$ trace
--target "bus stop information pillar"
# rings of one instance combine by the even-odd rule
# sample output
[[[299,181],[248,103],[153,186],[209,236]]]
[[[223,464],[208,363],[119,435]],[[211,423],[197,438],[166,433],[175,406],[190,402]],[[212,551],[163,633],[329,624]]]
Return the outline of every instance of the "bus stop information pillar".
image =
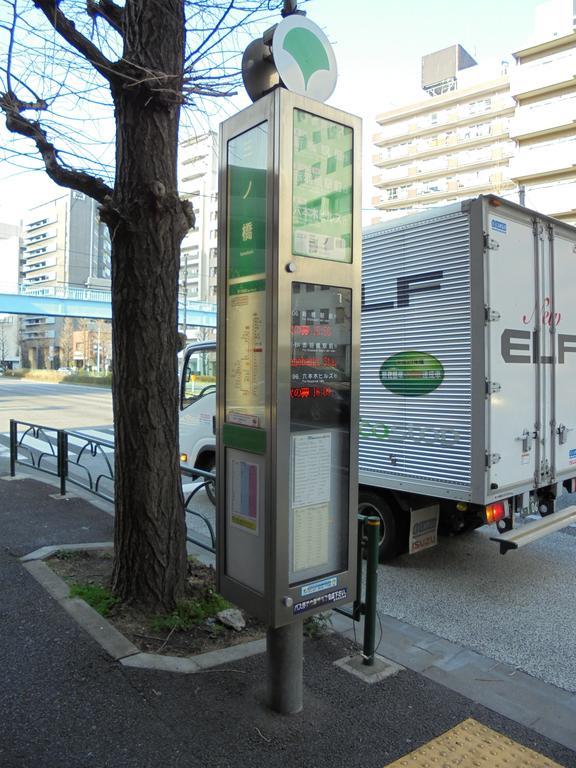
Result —
[[[270,704],[279,711],[296,711],[301,708],[302,619],[351,601],[356,591],[356,544],[360,274],[360,121],[356,117],[282,88],[277,88],[220,125],[218,375],[217,429],[218,529],[217,577],[220,594],[269,625]]]

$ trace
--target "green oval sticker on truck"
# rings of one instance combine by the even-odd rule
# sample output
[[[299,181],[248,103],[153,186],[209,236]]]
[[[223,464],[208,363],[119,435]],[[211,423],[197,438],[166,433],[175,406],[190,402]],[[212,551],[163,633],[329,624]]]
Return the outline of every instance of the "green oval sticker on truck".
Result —
[[[444,368],[438,359],[429,353],[414,351],[407,351],[393,354],[383,362],[379,374],[382,385],[392,393],[404,396],[421,396],[431,393],[439,387],[444,378]]]

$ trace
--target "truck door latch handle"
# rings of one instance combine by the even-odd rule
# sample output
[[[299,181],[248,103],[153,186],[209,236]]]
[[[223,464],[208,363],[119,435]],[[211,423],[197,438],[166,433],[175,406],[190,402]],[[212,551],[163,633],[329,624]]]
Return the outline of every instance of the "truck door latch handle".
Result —
[[[524,430],[521,436],[515,439],[522,442],[522,452],[526,453],[530,451],[532,447],[533,434],[529,430]]]

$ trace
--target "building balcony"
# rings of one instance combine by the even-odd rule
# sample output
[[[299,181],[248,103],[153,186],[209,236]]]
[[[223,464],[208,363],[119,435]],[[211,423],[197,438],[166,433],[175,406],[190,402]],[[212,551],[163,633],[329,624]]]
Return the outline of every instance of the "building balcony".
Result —
[[[463,199],[485,193],[502,194],[515,188],[515,183],[505,178],[495,178],[489,183],[480,183],[468,185],[460,184],[455,180],[445,183],[438,191],[418,192],[415,187],[398,193],[396,197],[390,199],[385,195],[377,195],[372,198],[372,205],[381,210],[389,210],[406,207],[407,203],[413,206],[426,205],[430,203],[440,203],[454,198]]]
[[[21,284],[25,287],[33,286],[41,283],[50,282],[56,280],[56,272],[50,272],[52,273],[41,274],[33,277],[25,278]]]
[[[55,323],[55,317],[33,316],[27,316],[23,318],[23,325],[27,328],[34,326],[51,324]]]
[[[45,226],[56,223],[57,219],[55,215],[52,214],[47,216],[29,221],[25,223],[24,227],[27,233]]]
[[[515,180],[559,175],[571,171],[576,174],[576,138],[568,142],[559,142],[552,145],[539,147],[535,145],[525,148],[521,147],[517,155],[511,161],[509,167],[509,176]]]
[[[455,90],[407,105],[397,109],[378,114],[375,119],[380,125],[384,125],[410,119],[415,120],[421,118],[423,113],[429,114],[433,112],[442,113],[485,97],[490,97],[508,90],[508,75],[489,76],[480,82],[469,82],[465,84],[462,79],[466,80],[467,76],[471,74],[472,70],[465,70],[459,73],[458,86]]]
[[[544,214],[561,219],[576,219],[576,178],[568,180],[556,180],[548,183],[544,178],[543,182],[526,186],[525,192],[526,198],[526,205]]]
[[[515,108],[515,104],[511,98],[507,104],[473,114],[466,109],[469,105],[463,105],[460,111],[444,116],[439,115],[438,119],[434,124],[428,120],[413,120],[408,123],[404,121],[396,125],[391,125],[378,133],[373,138],[373,143],[377,146],[384,146],[389,143],[395,143],[407,138],[424,136],[437,134],[444,130],[452,130],[460,126],[499,119],[513,115]]]
[[[45,340],[50,339],[55,339],[55,331],[45,331],[39,330],[31,331],[27,331],[23,330],[22,333],[22,340],[27,341],[41,339]]]
[[[197,179],[204,177],[208,173],[208,169],[207,165],[203,164],[195,166],[186,167],[181,179],[182,184],[188,183]]]
[[[511,95],[519,100],[545,93],[563,89],[574,85],[576,76],[576,48],[570,51],[559,54],[554,58],[549,58],[519,65],[512,72],[510,86]]]
[[[570,99],[560,100],[554,103],[546,104],[539,108],[519,107],[510,125],[510,136],[519,140],[526,139],[564,130],[574,129],[576,125],[576,97]]]
[[[390,168],[372,178],[372,182],[375,187],[385,187],[396,184],[402,184],[408,182],[429,180],[442,176],[451,175],[457,172],[487,168],[494,166],[500,167],[508,165],[507,161],[513,156],[513,147],[507,147],[488,153],[484,156],[477,159],[471,159],[456,156],[443,158],[440,165],[428,171],[424,168],[418,167],[416,163],[408,167]]]
[[[36,263],[25,263],[22,268],[22,272],[25,274],[42,269],[56,266],[56,259],[55,258],[46,260]]]
[[[404,160],[411,160],[427,158],[452,152],[466,148],[471,148],[493,143],[498,140],[508,139],[509,133],[508,124],[495,123],[489,127],[489,131],[485,135],[479,136],[471,135],[467,136],[464,130],[460,136],[453,135],[446,138],[442,136],[434,136],[419,145],[414,144],[402,148],[402,152],[395,152],[391,154],[387,152],[381,152],[373,155],[372,160],[374,165],[379,168],[392,167],[398,165]]]

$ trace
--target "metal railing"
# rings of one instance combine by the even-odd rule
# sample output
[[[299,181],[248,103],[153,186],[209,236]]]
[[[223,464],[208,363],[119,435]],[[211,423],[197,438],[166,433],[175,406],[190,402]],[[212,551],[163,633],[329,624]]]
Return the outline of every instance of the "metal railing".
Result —
[[[114,442],[95,438],[80,432],[49,427],[10,419],[10,476],[15,477],[17,463],[59,478],[60,495],[66,495],[67,483],[71,483],[110,502],[114,503],[114,462],[109,460],[114,451]],[[358,515],[357,558],[357,586],[352,609],[336,608],[336,612],[358,622],[365,616],[363,639],[363,664],[374,665],[375,649],[377,579],[380,518]],[[215,474],[198,469],[191,469],[181,466],[181,474],[202,482],[195,486],[185,497],[185,512],[201,520],[207,528],[209,541],[187,534],[187,541],[215,555],[216,551],[216,532],[211,520],[203,513],[189,506],[199,491],[215,481]],[[104,463],[103,471],[97,466],[92,469],[80,461],[84,459],[97,463],[97,459]],[[70,457],[70,438],[79,449],[74,459]],[[364,559],[366,563],[365,596],[362,600],[363,568]],[[101,490],[101,484],[110,483],[111,489],[108,493]],[[84,482],[71,474],[71,470],[85,478]],[[19,458],[25,455],[29,458]]]
[[[65,496],[68,484],[73,484],[109,502],[114,503],[114,442],[90,436],[80,432],[55,428],[11,419],[10,424],[10,473],[13,478],[16,473],[16,465],[19,464],[58,478],[60,494]],[[187,541],[213,554],[216,550],[216,536],[214,526],[209,517],[190,506],[193,498],[209,483],[213,483],[215,478],[213,473],[181,467],[182,475],[203,480],[185,498],[185,512],[202,521],[207,530],[207,537],[196,536],[188,532]],[[71,443],[77,448],[76,452],[70,452]]]

